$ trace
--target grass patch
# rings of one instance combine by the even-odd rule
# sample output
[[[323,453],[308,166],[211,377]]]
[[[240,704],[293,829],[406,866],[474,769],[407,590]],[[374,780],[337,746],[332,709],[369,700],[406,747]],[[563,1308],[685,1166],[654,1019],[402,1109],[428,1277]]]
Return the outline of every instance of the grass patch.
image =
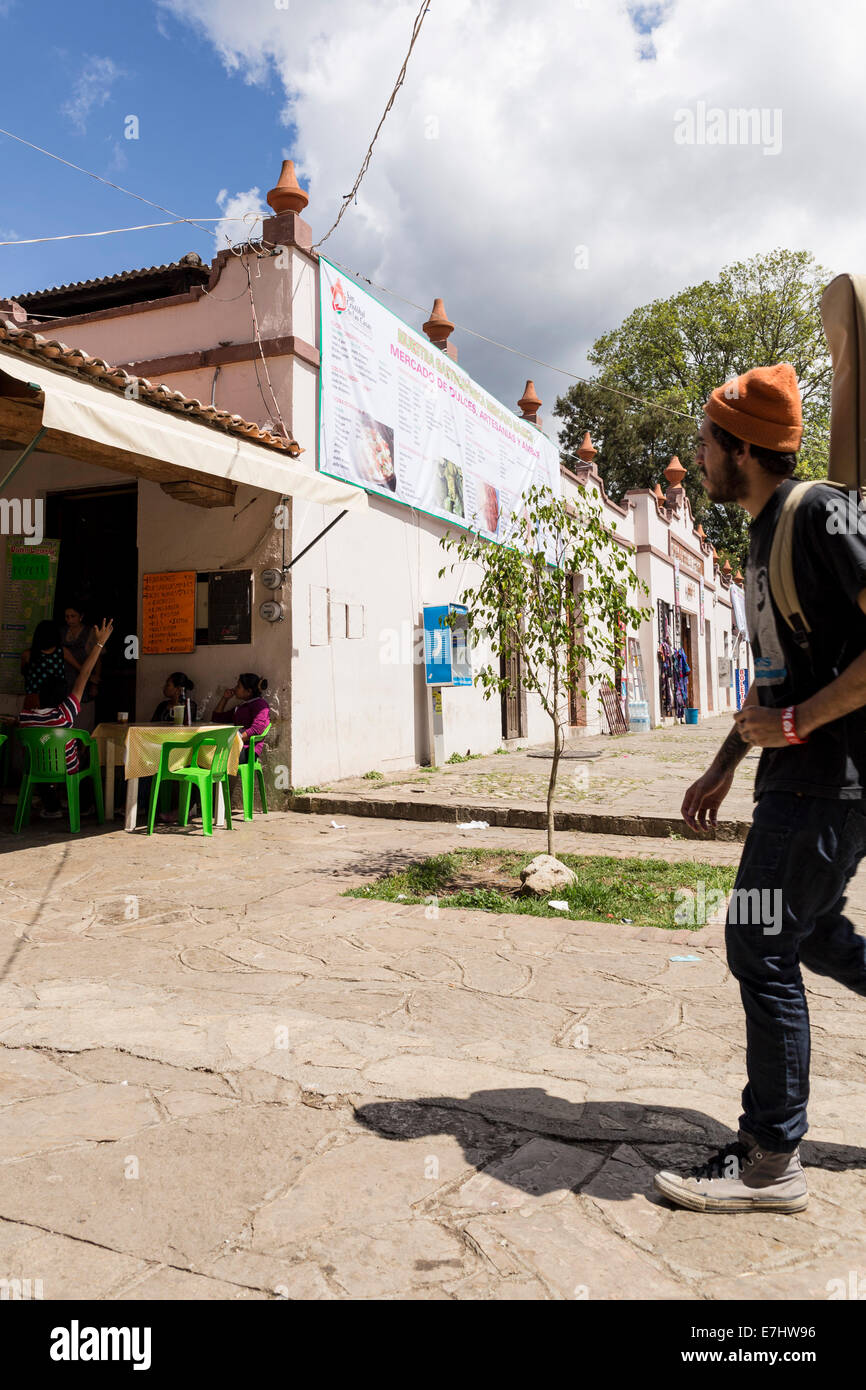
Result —
[[[710,900],[714,889],[726,894],[733,888],[736,867],[702,863],[562,854],[557,857],[577,873],[577,883],[550,896],[569,903],[569,911],[549,908],[547,898],[517,897],[520,871],[535,855],[481,849],[453,851],[421,860],[369,884],[347,891],[346,896],[421,904],[433,898],[442,907],[608,922],[615,926],[627,920],[636,925],[675,929],[704,923],[679,920],[674,916],[685,902],[684,891],[697,896],[697,902]],[[703,897],[697,892],[703,884]]]
[[[384,774],[377,770],[371,770],[366,772],[362,776],[364,780],[384,780]]]
[[[308,786],[303,786],[292,788],[290,794],[295,796],[300,795],[320,793],[325,789],[323,787],[316,785],[312,785]]]

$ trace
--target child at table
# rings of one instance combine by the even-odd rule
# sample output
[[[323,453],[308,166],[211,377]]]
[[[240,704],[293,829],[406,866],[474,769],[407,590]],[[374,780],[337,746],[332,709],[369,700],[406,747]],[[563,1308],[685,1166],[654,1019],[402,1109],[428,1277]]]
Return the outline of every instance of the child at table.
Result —
[[[216,706],[212,716],[213,722],[237,724],[240,728],[244,748],[239,761],[244,762],[248,761],[251,745],[255,744],[255,756],[260,757],[265,742],[255,738],[264,731],[271,719],[269,703],[263,692],[267,689],[268,681],[254,673],[241,673],[235,687],[226,689]],[[227,701],[234,698],[238,702],[231,711],[226,712],[225,707]]]
[[[172,708],[180,702],[182,690],[189,696],[194,687],[194,683],[183,671],[175,671],[168,676],[163,687],[163,693],[164,699],[157,705],[152,717],[152,723],[173,722]],[[195,723],[197,715],[197,703],[190,697],[191,721]]]
[[[194,686],[192,679],[183,671],[174,671],[167,678],[163,687],[163,699],[156,707],[152,716],[152,723],[173,723],[173,707],[180,703],[182,690],[189,696]],[[161,796],[165,808],[157,813],[160,823],[174,823],[177,819],[177,807],[171,808],[168,803],[179,798],[175,785],[165,783]],[[149,808],[152,779],[148,777],[140,780],[138,799],[138,818],[146,818]],[[193,786],[191,794],[190,814],[200,806],[198,789]],[[197,716],[197,702],[190,697],[190,717],[194,724]]]

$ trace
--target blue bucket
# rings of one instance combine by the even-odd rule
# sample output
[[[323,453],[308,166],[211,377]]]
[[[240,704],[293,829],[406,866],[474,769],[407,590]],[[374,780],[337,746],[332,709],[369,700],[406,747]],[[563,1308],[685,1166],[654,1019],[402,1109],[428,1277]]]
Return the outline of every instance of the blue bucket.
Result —
[[[689,725],[697,725],[699,721],[699,712],[698,708],[691,707],[687,707],[685,713],[685,723]]]

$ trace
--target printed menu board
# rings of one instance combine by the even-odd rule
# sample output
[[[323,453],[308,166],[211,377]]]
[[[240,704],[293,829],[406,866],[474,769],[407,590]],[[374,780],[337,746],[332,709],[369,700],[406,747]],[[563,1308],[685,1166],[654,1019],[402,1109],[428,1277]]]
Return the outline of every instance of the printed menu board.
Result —
[[[142,597],[142,641],[141,650],[143,655],[192,652],[195,648],[195,613],[196,571],[144,573]]]
[[[5,554],[2,575],[2,594],[0,598],[0,694],[22,694],[24,687],[20,667],[21,651],[28,646],[37,623],[52,616],[60,541],[47,539],[36,545],[27,544],[24,540],[8,537],[5,541]]]
[[[530,484],[548,485],[558,497],[561,492],[558,448],[536,427],[515,415],[476,383],[462,368],[325,260],[321,259],[321,351],[320,470],[422,511],[472,529],[491,540],[534,548],[539,542],[531,533],[521,498]]]

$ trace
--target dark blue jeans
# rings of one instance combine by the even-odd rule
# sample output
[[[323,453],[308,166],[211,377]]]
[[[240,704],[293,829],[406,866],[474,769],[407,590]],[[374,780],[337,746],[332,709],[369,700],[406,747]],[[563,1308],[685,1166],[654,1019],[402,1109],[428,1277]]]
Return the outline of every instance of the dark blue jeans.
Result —
[[[746,1017],[748,1083],[743,1092],[740,1126],[772,1152],[793,1152],[806,1130],[809,1089],[810,1027],[800,963],[866,996],[866,941],[843,914],[845,889],[866,851],[866,803],[770,792],[759,798],[744,849],[728,911],[726,941],[729,967],[739,983]]]

